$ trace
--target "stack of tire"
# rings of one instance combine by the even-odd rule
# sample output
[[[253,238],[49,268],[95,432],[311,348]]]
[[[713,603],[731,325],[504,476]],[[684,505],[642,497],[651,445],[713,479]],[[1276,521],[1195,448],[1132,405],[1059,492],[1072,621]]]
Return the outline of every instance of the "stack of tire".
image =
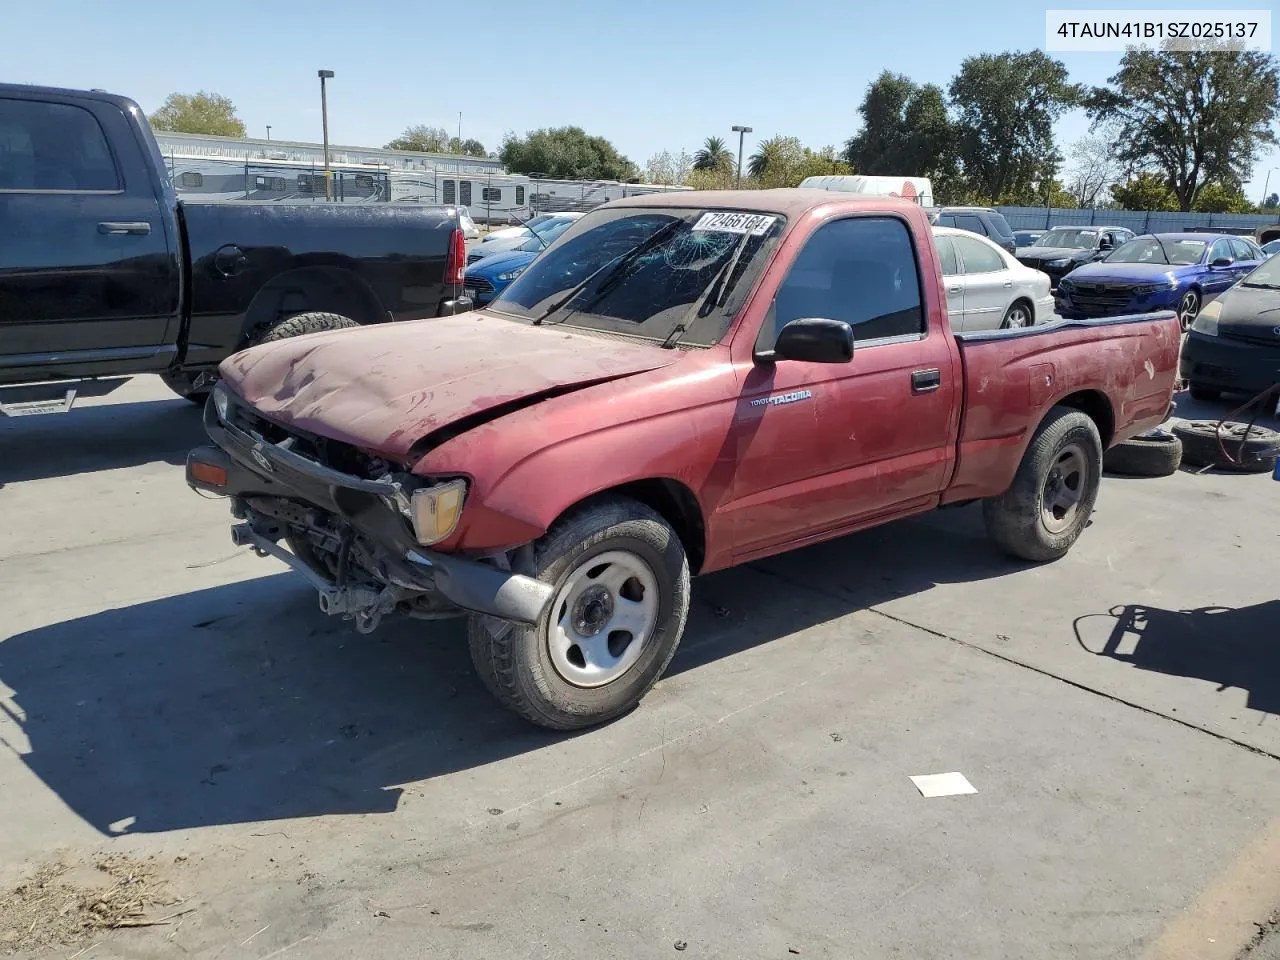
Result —
[[[1271,471],[1280,452],[1280,432],[1243,423],[1207,421],[1177,421],[1168,428],[1162,427],[1113,446],[1104,455],[1104,468],[1108,473],[1137,477],[1163,477],[1175,473],[1182,464],[1241,473],[1262,473]]]

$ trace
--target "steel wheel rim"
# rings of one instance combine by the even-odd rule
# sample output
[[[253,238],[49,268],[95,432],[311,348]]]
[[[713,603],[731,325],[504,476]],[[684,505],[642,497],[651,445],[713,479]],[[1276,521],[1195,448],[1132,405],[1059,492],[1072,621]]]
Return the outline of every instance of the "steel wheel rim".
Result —
[[[1075,522],[1085,495],[1089,478],[1089,461],[1080,445],[1070,444],[1059,451],[1044,483],[1041,499],[1041,521],[1047,530],[1055,534],[1062,533]]]
[[[1025,328],[1028,324],[1029,319],[1025,308],[1018,306],[1011,308],[1008,316],[1007,325],[1009,329],[1016,329]]]
[[[1198,297],[1195,291],[1188,291],[1181,301],[1179,309],[1179,317],[1184,330],[1188,328],[1194,320],[1198,312]]]
[[[567,576],[552,603],[548,633],[548,650],[553,667],[562,679],[578,687],[595,688],[615,681],[633,667],[654,635],[659,613],[659,589],[656,575],[648,564],[634,553],[618,550],[594,555],[580,562]]]

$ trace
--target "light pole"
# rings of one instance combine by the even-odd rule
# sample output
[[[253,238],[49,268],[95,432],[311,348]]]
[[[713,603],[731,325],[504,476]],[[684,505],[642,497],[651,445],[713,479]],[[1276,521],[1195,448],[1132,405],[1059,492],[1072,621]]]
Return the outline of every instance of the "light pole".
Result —
[[[1261,202],[1259,206],[1261,210],[1266,208],[1266,201],[1269,195],[1268,192],[1270,174],[1279,168],[1272,168],[1267,171],[1266,177],[1264,180],[1264,188]]]
[[[739,190],[741,186],[741,174],[744,138],[746,133],[754,132],[750,126],[735,125],[731,127],[732,131],[739,133],[739,148],[737,165],[736,186]]]
[[[267,123],[266,128],[266,138],[269,142],[271,138],[271,125]]]
[[[324,157],[324,174],[326,201],[332,201],[332,189],[327,118],[326,80],[334,77],[334,71],[322,69],[317,71],[320,82],[322,109],[323,145]]]

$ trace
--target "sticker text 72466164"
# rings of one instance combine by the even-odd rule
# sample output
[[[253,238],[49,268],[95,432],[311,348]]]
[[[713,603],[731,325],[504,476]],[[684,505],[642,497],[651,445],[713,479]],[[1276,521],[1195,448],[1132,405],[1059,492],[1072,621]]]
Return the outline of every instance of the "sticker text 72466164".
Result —
[[[748,233],[754,236],[763,236],[776,221],[776,216],[725,211],[704,213],[694,225],[691,230],[740,234]]]

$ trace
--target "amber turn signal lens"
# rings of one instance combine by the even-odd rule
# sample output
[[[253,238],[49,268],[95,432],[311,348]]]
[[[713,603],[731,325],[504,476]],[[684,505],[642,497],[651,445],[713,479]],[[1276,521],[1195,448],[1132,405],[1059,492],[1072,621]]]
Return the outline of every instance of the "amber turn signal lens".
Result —
[[[196,461],[190,464],[190,474],[192,479],[209,486],[221,488],[226,486],[228,478],[227,471],[223,466]]]

